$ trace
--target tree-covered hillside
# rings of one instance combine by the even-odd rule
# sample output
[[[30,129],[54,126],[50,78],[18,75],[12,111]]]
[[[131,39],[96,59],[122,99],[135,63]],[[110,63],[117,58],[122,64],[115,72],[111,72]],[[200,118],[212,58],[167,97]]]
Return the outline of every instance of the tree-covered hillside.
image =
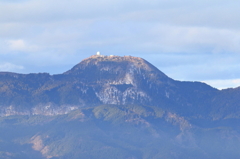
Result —
[[[123,159],[127,158],[132,159],[160,159],[158,158],[179,159],[194,158],[198,159],[207,158],[211,159],[220,158],[239,158],[240,154],[238,148],[240,145],[239,136],[239,128],[220,126],[216,123],[209,123],[209,127],[202,127],[205,121],[192,123],[183,117],[171,112],[152,106],[128,105],[101,105],[96,107],[82,109],[73,111],[68,114],[53,116],[43,116],[39,115],[29,116],[16,116],[2,117],[0,123],[1,130],[0,135],[0,157],[12,159],[26,158],[40,158],[38,159],[50,158],[54,159],[77,158],[107,159],[116,158]]]

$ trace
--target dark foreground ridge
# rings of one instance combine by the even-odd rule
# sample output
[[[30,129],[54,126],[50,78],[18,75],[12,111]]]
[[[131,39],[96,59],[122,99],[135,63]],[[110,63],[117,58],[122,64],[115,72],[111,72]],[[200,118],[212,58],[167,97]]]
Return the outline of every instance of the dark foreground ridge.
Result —
[[[169,77],[148,62],[141,58],[129,56],[112,56],[94,55],[85,59],[64,74],[53,75],[42,73],[21,74],[5,72],[0,72],[0,129],[0,158],[92,158],[119,158],[144,159],[160,158],[177,159],[194,158],[198,159],[207,158],[211,159],[220,158],[240,158],[240,132],[239,121],[240,115],[240,87],[234,89],[218,90],[204,83],[198,82],[177,81]]]

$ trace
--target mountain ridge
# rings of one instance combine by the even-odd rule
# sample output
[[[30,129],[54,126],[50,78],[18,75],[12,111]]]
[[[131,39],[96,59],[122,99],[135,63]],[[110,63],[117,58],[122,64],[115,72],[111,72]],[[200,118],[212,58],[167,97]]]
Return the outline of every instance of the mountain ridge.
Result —
[[[198,82],[193,82],[177,81],[172,79],[159,70],[154,66],[142,58],[129,56],[112,56],[94,55],[83,60],[71,69],[61,74],[53,75],[46,73],[17,74],[15,73],[0,72],[0,99],[1,115],[15,114],[21,109],[30,114],[43,114],[47,112],[53,112],[48,114],[52,114],[66,113],[74,109],[90,105],[111,104],[123,105],[128,104],[153,105],[160,106],[183,115],[192,116],[208,116],[214,108],[213,103],[217,105],[216,98],[224,99],[222,95],[227,90],[221,91],[216,89],[204,83]],[[235,97],[235,103],[238,97]]]

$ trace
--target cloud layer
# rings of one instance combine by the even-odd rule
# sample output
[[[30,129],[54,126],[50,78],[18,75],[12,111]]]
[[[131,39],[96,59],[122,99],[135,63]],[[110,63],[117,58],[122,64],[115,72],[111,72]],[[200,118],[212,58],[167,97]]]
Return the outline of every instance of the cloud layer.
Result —
[[[129,1],[125,0],[117,0],[113,1],[107,0],[90,0],[88,1],[76,0],[65,1],[61,0],[51,0],[47,1],[33,0],[8,1],[4,0],[0,0],[0,67],[0,71],[14,71],[22,73],[39,72],[49,72],[53,74],[64,72],[75,64],[99,50],[104,54],[129,55],[143,57],[155,65],[162,71],[171,77],[179,80],[212,81],[221,80],[228,81],[231,88],[234,79],[240,79],[238,59],[240,58],[240,27],[239,18],[240,2],[235,1],[215,0],[189,1],[191,0],[154,0],[150,1],[136,0]],[[6,63],[10,63],[15,66],[22,66],[22,69],[12,67],[11,69],[3,67]],[[222,88],[219,83],[217,87]],[[214,86],[214,81],[210,83]],[[223,87],[228,87],[225,83]]]

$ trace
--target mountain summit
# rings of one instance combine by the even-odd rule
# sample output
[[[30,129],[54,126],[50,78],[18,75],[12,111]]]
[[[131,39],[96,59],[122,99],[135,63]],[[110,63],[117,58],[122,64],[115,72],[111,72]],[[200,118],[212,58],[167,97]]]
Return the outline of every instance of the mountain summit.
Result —
[[[134,103],[143,104],[150,103],[152,100],[146,89],[154,89],[155,85],[161,86],[159,85],[169,84],[174,81],[168,77],[163,73],[142,58],[127,56],[122,57],[118,56],[112,56],[94,55],[84,60],[65,73],[63,75],[71,76],[77,80],[80,81],[89,87],[89,86],[95,90],[95,93],[99,100],[104,104],[125,104]]]
[[[96,55],[94,55],[84,60],[65,73],[63,74],[70,75],[77,75],[82,76],[82,77],[92,81],[99,81],[104,80],[101,82],[105,82],[105,80],[112,80],[116,82],[118,79],[120,84],[135,84],[136,80],[135,82],[133,81],[135,76],[146,76],[149,80],[154,81],[161,80],[165,81],[169,80],[169,78],[155,67],[143,59],[138,57],[126,56],[123,57],[119,56],[109,55],[111,56]]]

